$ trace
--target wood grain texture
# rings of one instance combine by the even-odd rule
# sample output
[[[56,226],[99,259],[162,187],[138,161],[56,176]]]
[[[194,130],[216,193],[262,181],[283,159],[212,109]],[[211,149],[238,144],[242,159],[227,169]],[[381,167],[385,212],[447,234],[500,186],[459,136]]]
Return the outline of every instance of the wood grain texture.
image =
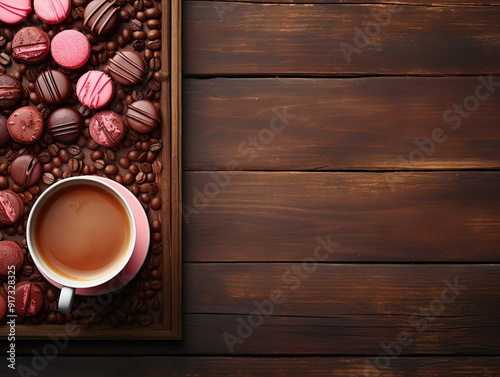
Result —
[[[239,79],[185,80],[185,97],[184,170],[225,170],[229,161],[236,159],[240,168],[246,170],[341,170],[364,169],[371,170],[500,168],[500,130],[497,124],[500,111],[500,89],[492,87],[488,90],[483,84],[490,81],[500,86],[500,77],[480,77],[460,78],[387,78],[323,79]],[[466,108],[476,111],[465,111],[460,115],[454,104],[462,106],[466,98]],[[489,97],[474,104],[475,92],[479,86],[478,95]],[[435,129],[442,129],[444,134],[436,139]]]
[[[498,354],[500,347],[495,340],[500,333],[500,315],[498,308],[500,294],[496,288],[500,282],[500,267],[496,265],[349,265],[322,264],[315,267],[309,261],[307,266],[299,263],[291,264],[186,264],[184,270],[186,285],[185,313],[192,327],[186,326],[186,347],[197,347],[189,352],[224,352],[229,350],[223,338],[227,333],[240,337],[241,342],[234,343],[233,352],[240,354],[377,354],[381,351],[381,344],[397,341],[398,335],[405,330],[412,343],[402,347],[401,354]],[[238,328],[242,322],[257,324],[247,336],[242,336]],[[271,306],[270,299],[274,296],[280,298]],[[445,297],[453,299],[445,303]],[[259,310],[267,316],[259,316]]]
[[[239,0],[241,1],[233,0],[219,0],[219,2],[229,2],[266,3],[288,3],[295,4],[293,3],[322,4],[364,4],[389,5],[394,4],[420,6],[449,6],[453,7],[460,6],[477,6],[500,5],[500,0],[414,0],[400,1],[378,0]],[[221,18],[225,12],[230,11],[231,4],[215,6],[221,14]],[[205,0],[209,2],[214,0]],[[186,2],[190,0],[182,0]]]
[[[231,9],[221,13],[217,8],[229,3],[197,1],[185,1],[184,35],[187,42],[183,45],[185,74],[202,75],[289,75],[312,76],[316,75],[399,74],[473,74],[497,72],[500,64],[500,40],[497,26],[499,7],[436,7],[396,6],[401,12],[392,14],[389,21],[381,21],[386,25],[376,29],[373,12],[388,12],[388,6],[368,5],[302,4],[270,4],[230,3]],[[356,44],[354,40],[358,33],[356,28],[364,29],[366,25],[373,28],[372,36]],[[341,43],[346,43],[358,49],[346,59],[341,49]]]
[[[184,176],[184,222],[184,255],[184,261],[300,261],[310,256],[317,244],[316,238],[330,236],[332,241],[341,244],[332,256],[331,261],[499,261],[498,248],[500,237],[500,172],[415,172],[410,174],[392,173],[309,173],[237,172],[230,176],[225,172],[187,172]]]
[[[239,357],[150,357],[144,358],[102,357],[88,357],[82,358],[73,357],[69,358],[59,358],[51,362],[45,371],[53,377],[66,377],[69,370],[74,377],[87,377],[98,368],[100,376],[105,377],[112,376],[133,377],[147,373],[147,377],[197,377],[201,376],[212,377],[227,377],[231,376],[250,377],[256,376],[319,377],[333,377],[362,376],[367,370],[364,358],[338,358],[334,357],[302,358],[291,357],[285,358]],[[392,361],[389,370],[381,371],[380,377],[388,376],[395,377],[496,377],[500,363],[500,359],[495,357],[487,358],[429,358],[425,357],[416,359],[401,357]],[[21,363],[31,362],[26,358],[20,358]]]

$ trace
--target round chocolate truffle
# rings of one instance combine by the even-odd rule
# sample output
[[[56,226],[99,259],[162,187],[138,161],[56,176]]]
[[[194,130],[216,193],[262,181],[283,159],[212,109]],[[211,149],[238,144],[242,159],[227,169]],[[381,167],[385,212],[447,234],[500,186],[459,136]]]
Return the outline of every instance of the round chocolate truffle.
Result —
[[[106,147],[115,147],[122,140],[125,135],[125,125],[121,115],[111,110],[105,110],[97,113],[90,119],[89,128],[90,134],[94,141],[100,145]]]
[[[136,131],[140,133],[146,133],[151,131],[157,126],[160,121],[156,107],[151,101],[147,100],[138,100],[129,105],[126,111],[126,116],[127,122],[130,127]]]
[[[7,143],[10,139],[10,135],[8,131],[7,123],[7,119],[5,116],[1,115],[0,116],[0,145],[3,145]]]
[[[23,316],[34,316],[42,309],[44,301],[43,293],[42,292],[38,285],[30,281],[23,281],[16,284],[15,289],[15,310],[18,315]]]
[[[14,224],[23,214],[24,210],[24,206],[21,200],[17,194],[10,190],[4,190],[0,192],[0,226],[5,226]]]
[[[107,0],[92,0],[86,7],[84,13],[83,28],[99,36],[105,35],[111,33],[118,25],[120,21],[119,8],[116,4],[116,0],[109,1]]]
[[[43,118],[39,111],[35,108],[30,106],[26,106],[18,109],[13,112],[8,119],[8,131],[11,137],[16,141],[22,144],[31,144],[37,141],[42,135],[44,128]]]
[[[42,62],[48,55],[50,50],[50,41],[48,35],[40,29],[36,27],[24,27],[17,32],[14,37],[12,43],[13,52],[12,56],[18,63],[35,64]]]
[[[70,142],[76,139],[80,134],[84,127],[84,120],[80,113],[72,108],[66,107],[64,108],[60,108],[51,113],[47,121],[47,126],[49,134],[57,141],[66,142]]]
[[[42,174],[42,166],[41,162],[37,156],[26,154],[18,157],[13,161],[10,167],[10,174],[12,178],[16,184],[22,187],[26,187],[31,186],[36,184],[40,178]]]
[[[72,89],[69,79],[62,73],[58,71],[49,69],[39,74],[35,84],[35,87],[38,98],[43,102],[49,105],[57,105],[66,101],[70,96]]]
[[[23,95],[23,90],[21,84],[17,79],[12,76],[5,74],[0,74],[0,108],[6,108],[14,106],[21,98]]]
[[[146,67],[146,62],[138,52],[131,50],[123,50],[117,52],[108,62],[107,66],[109,70],[109,73],[114,80],[125,86],[132,86],[137,84],[142,81],[147,72]]]
[[[15,272],[19,271],[22,266],[24,262],[24,255],[22,250],[20,246],[15,242],[8,240],[2,240],[0,243],[0,275],[5,276],[9,276],[9,268],[14,267]]]

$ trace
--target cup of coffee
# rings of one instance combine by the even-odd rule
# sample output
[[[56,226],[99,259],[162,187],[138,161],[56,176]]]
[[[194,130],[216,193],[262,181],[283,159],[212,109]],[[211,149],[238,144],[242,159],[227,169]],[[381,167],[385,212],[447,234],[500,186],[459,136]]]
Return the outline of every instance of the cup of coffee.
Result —
[[[89,177],[72,177],[60,181],[48,188],[35,203],[29,215],[27,226],[27,243],[33,260],[38,269],[49,279],[62,285],[58,308],[63,313],[70,312],[76,289],[96,287],[114,278],[127,264],[133,254],[136,238],[136,226],[132,209],[122,195],[106,182]]]

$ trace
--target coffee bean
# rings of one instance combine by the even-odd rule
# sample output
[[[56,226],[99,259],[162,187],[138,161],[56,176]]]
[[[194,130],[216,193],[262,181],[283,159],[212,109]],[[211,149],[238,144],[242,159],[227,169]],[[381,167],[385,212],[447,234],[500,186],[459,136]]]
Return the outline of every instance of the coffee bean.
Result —
[[[154,79],[152,79],[148,82],[148,86],[151,90],[156,91],[160,90],[161,86],[161,83],[158,81]]]
[[[161,39],[161,31],[158,29],[152,29],[147,32],[147,40],[151,41],[153,40],[157,40]]]
[[[157,50],[161,48],[161,40],[159,39],[154,39],[156,40],[152,40],[148,41],[147,46],[147,48],[153,50]]]
[[[63,170],[59,167],[54,167],[51,172],[54,177],[57,178],[61,178],[63,174]]]
[[[50,185],[54,182],[55,178],[51,173],[45,172],[42,177],[42,182],[45,184]]]
[[[72,4],[76,7],[83,6],[85,6],[88,0],[72,0]]]
[[[162,164],[160,160],[155,160],[152,164],[152,172],[156,174],[157,174],[161,173],[162,169]]]
[[[50,159],[50,154],[46,152],[44,152],[38,155],[39,158],[42,163],[46,163],[50,161],[51,157]]]
[[[142,0],[136,0],[133,2],[133,6],[135,10],[142,10],[144,7],[144,1]]]
[[[28,188],[28,190],[31,194],[36,195],[39,193],[40,189],[38,186],[32,186]]]
[[[22,193],[24,191],[22,187],[14,183],[14,184],[11,185],[11,190],[17,193]]]
[[[68,148],[68,152],[72,155],[74,156],[78,155],[81,151],[80,145],[74,144]]]
[[[124,28],[126,29],[123,29],[120,35],[124,42],[127,44],[131,43],[133,41],[133,37],[132,33],[130,29]]]
[[[162,275],[160,270],[156,269],[151,271],[150,272],[150,278],[153,280],[160,280],[162,279]]]
[[[162,285],[162,284],[161,280],[153,280],[151,283],[151,288],[155,290],[161,289]]]
[[[148,19],[161,19],[162,12],[160,11],[162,10],[157,7],[152,8],[146,9],[145,14]]]
[[[139,184],[143,183],[146,179],[146,174],[145,176],[144,172],[138,172],[135,178],[136,182]]]
[[[52,144],[50,146],[49,144],[48,150],[49,154],[54,157],[58,155],[59,151],[59,147],[56,146],[58,145]]]
[[[38,281],[40,282],[36,282],[36,284],[40,289],[42,292],[46,292],[48,288],[47,283],[46,283],[42,281]]]
[[[25,74],[26,79],[30,82],[35,82],[37,77],[37,73],[32,70],[27,70]]]
[[[103,151],[98,149],[98,150],[93,151],[90,156],[91,160],[95,162],[96,161],[103,158],[104,154],[105,153],[101,152]]]
[[[45,321],[49,324],[56,324],[57,322],[57,312],[53,311],[51,311],[45,315]]]
[[[138,323],[142,326],[149,326],[153,324],[153,316],[149,315],[142,315],[138,317]],[[154,292],[153,293],[154,295]]]
[[[0,48],[4,46],[5,46],[6,42],[7,44],[7,39],[2,35],[0,35]]]
[[[23,276],[29,276],[34,273],[33,272],[34,270],[32,266],[28,265],[23,265],[20,272]]]
[[[136,141],[138,140],[140,136],[139,135],[135,130],[131,129],[129,129],[127,133],[127,139],[131,140],[132,141]]]
[[[91,114],[92,110],[89,108],[83,105],[82,104],[79,108],[79,112],[80,112],[82,116],[87,117]]]
[[[123,177],[123,183],[128,186],[129,185],[133,183],[135,179],[134,175],[130,173],[126,173]]]
[[[33,195],[28,191],[24,191],[26,192],[23,192],[23,195],[28,199],[26,200],[31,201],[33,199]]]
[[[161,262],[161,256],[159,255],[151,255],[150,260],[150,264],[154,267],[159,267]]]
[[[144,304],[144,301],[139,297],[135,296],[133,297],[132,298],[130,304],[130,309],[132,313],[134,313],[138,312],[143,308]]]
[[[3,52],[1,53],[0,54],[0,64],[5,65],[11,64],[10,63],[11,60],[10,57],[7,53]]]
[[[161,67],[161,60],[158,58],[154,58],[149,61],[149,65],[150,69],[155,70],[155,71],[160,69]]]
[[[142,40],[135,40],[133,44],[133,49],[138,52],[142,51],[146,47],[146,43]]]
[[[118,172],[118,167],[116,165],[112,164],[108,165],[107,165],[104,170],[104,174],[105,174],[109,176],[116,175]]]
[[[161,303],[158,297],[153,297],[151,300],[151,308],[154,310],[158,310],[160,307]]]
[[[68,162],[68,169],[72,172],[76,172],[79,170],[80,166],[80,162],[74,158],[71,158]]]
[[[152,171],[152,164],[148,162],[143,162],[140,164],[140,168],[144,173],[148,173]]]
[[[161,231],[161,223],[158,219],[154,219],[151,223],[150,225],[151,229],[152,230],[150,231],[157,232]]]
[[[124,157],[120,157],[118,160],[118,162],[119,166],[125,169],[128,169],[131,164],[130,160]]]
[[[97,150],[99,149],[100,145],[96,143],[93,139],[89,139],[87,142],[87,148],[92,151]]]
[[[120,15],[120,19],[121,17],[122,22],[127,22],[131,19],[131,15],[129,11],[125,10],[121,10]]]
[[[8,162],[2,162],[4,163],[0,163],[0,173],[2,174],[6,174],[10,165],[9,164]]]
[[[127,152],[127,158],[128,160],[133,162],[137,160],[139,156],[140,153],[138,151],[134,150]]]
[[[129,26],[130,30],[135,31],[140,31],[142,28],[142,24],[139,20],[135,19],[131,19],[129,23]]]
[[[151,200],[151,195],[150,195],[147,193],[141,193],[139,196],[139,200],[144,203],[148,204]]]
[[[9,187],[9,183],[8,178],[4,175],[0,175],[0,190],[3,190],[8,188]]]
[[[140,170],[138,166],[136,165],[130,165],[128,169],[129,172],[135,176],[138,174]]]
[[[59,157],[53,157],[52,162],[54,166],[58,167],[62,166],[63,163],[61,158]]]
[[[41,275],[37,273],[33,274],[29,277],[30,282],[31,281],[37,281],[41,280]]]
[[[73,7],[72,11],[71,12],[71,17],[76,20],[83,18],[84,14],[84,8],[80,6],[76,6],[78,7]]]
[[[105,168],[106,164],[104,160],[100,159],[99,159],[95,161],[94,165],[96,169],[101,170]]]
[[[147,152],[141,152],[137,158],[137,161],[140,162],[144,162],[146,160],[147,156]]]
[[[49,162],[42,165],[42,170],[45,172],[50,172],[53,168],[54,166],[52,162]]]
[[[146,26],[150,29],[160,29],[161,27],[161,20],[155,19],[150,19],[146,22]],[[147,17],[147,13],[146,11],[146,15]]]
[[[151,209],[155,210],[159,210],[160,209],[162,205],[162,201],[160,197],[158,196],[152,197],[150,205]]]
[[[151,248],[150,248],[153,254],[157,255],[162,253],[163,248],[161,243],[153,243],[155,244],[151,245]]]

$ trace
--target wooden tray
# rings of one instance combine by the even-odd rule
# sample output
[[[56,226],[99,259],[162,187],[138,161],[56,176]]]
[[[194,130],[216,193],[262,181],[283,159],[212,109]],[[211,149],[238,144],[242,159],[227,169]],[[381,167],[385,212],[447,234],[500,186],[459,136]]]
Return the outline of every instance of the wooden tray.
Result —
[[[16,338],[27,339],[45,339],[49,336],[68,334],[71,339],[181,339],[181,223],[181,171],[181,13],[181,0],[171,0],[158,3],[162,8],[162,72],[165,78],[161,91],[162,105],[162,140],[163,146],[161,158],[163,169],[161,174],[162,208],[161,218],[163,233],[162,270],[163,287],[161,291],[161,305],[159,321],[150,326],[126,325],[116,328],[106,325],[96,324],[85,330],[80,329],[77,334],[72,333],[65,325],[52,325],[16,324]],[[0,328],[0,337],[7,338],[9,331],[9,326],[4,324]],[[80,327],[69,323],[75,329]]]

